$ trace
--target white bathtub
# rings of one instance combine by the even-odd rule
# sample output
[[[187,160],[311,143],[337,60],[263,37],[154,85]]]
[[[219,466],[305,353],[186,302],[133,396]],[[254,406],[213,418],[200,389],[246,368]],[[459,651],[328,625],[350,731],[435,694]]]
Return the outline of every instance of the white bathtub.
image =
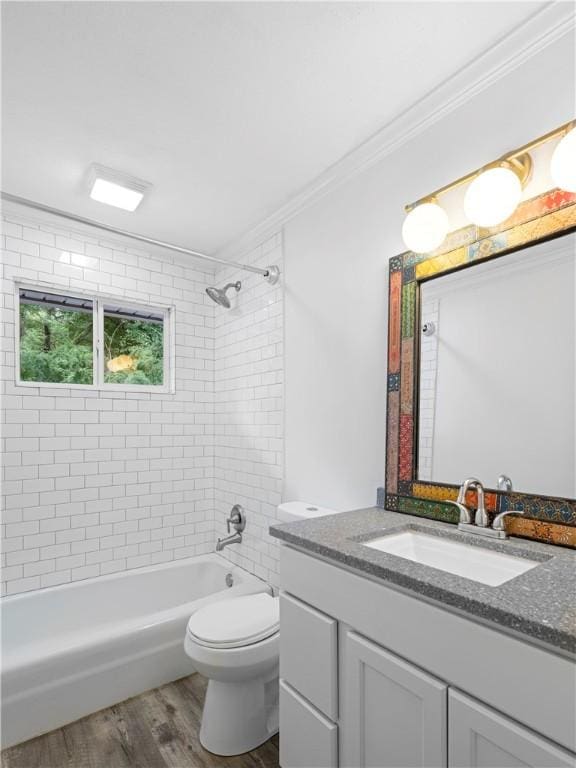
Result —
[[[49,731],[149,689],[190,674],[194,669],[183,648],[186,624],[191,614],[208,602],[238,595],[268,591],[265,583],[216,554],[212,554],[87,580],[2,599],[2,663],[1,678],[2,710],[2,748]],[[228,589],[225,579],[231,572],[234,585]]]

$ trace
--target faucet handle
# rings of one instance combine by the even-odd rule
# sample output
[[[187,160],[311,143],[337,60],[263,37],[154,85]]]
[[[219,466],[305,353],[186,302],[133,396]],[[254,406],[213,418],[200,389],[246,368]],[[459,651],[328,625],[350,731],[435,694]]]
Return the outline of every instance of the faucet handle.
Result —
[[[460,515],[459,518],[459,523],[462,524],[472,525],[472,517],[470,511],[462,502],[445,499],[443,503],[450,504],[456,506],[459,510]]]
[[[506,531],[505,522],[505,518],[510,515],[524,516],[524,510],[509,510],[501,513],[496,516],[492,524],[492,528],[497,531]]]
[[[245,513],[241,505],[235,504],[231,510],[230,517],[226,519],[228,534],[233,526],[236,532],[241,533],[245,529],[246,523]]]

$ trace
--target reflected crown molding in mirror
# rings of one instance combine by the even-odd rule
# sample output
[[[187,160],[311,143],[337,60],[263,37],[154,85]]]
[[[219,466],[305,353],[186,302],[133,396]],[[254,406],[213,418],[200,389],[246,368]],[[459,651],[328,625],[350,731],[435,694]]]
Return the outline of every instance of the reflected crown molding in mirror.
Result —
[[[389,317],[388,340],[386,488],[385,505],[386,509],[457,523],[458,511],[444,501],[457,498],[458,485],[418,480],[417,468],[418,408],[418,359],[420,328],[419,307],[419,282],[464,268],[576,230],[576,193],[555,189],[521,203],[510,218],[498,227],[484,229],[471,225],[449,234],[440,248],[429,256],[407,252],[391,258],[389,265]],[[509,534],[576,548],[576,500],[525,493],[490,490],[487,494],[486,507],[493,514],[512,509],[523,509],[524,517],[508,519],[507,527]]]

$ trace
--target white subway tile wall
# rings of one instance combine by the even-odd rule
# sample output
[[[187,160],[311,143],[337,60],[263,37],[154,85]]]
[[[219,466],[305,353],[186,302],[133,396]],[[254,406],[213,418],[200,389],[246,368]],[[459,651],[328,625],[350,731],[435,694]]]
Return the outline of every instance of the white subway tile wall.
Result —
[[[425,481],[432,481],[433,469],[433,454],[436,396],[439,321],[439,299],[429,299],[422,306],[422,323],[433,322],[436,329],[434,335],[421,337],[420,388],[419,433],[418,478]]]
[[[283,277],[276,286],[269,285],[261,276],[224,267],[216,271],[216,286],[239,280],[243,283],[231,310],[216,307],[215,323],[215,532],[218,537],[227,535],[225,520],[233,504],[240,503],[246,509],[247,523],[242,544],[225,548],[222,553],[234,563],[251,571],[274,586],[278,585],[278,544],[268,535],[268,527],[276,521],[276,509],[281,500],[284,466],[284,300]],[[276,265],[283,269],[283,252],[282,235],[278,234],[241,259],[246,263],[261,267]]]
[[[153,255],[103,238],[105,234],[83,235],[37,220],[8,215],[3,218],[2,337],[3,447],[2,594],[13,594],[212,551],[214,546],[214,336],[215,305],[205,295],[205,287],[214,283],[213,267],[186,264],[185,258]],[[122,297],[149,305],[158,302],[175,306],[176,394],[131,393],[52,387],[16,387],[14,381],[14,279]]]

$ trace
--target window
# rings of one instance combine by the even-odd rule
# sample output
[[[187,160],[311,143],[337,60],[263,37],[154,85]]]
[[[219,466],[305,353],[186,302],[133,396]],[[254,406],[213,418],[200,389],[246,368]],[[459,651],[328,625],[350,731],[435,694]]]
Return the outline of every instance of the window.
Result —
[[[93,328],[94,305],[92,301],[20,289],[20,377],[22,381],[56,383],[93,384],[94,353]]]
[[[95,296],[70,295],[33,288],[18,287],[18,384],[47,384],[65,386],[88,386],[106,388],[167,391],[170,379],[170,371],[168,350],[169,310],[122,304]]]
[[[135,384],[161,386],[164,382],[164,318],[162,313],[145,312],[104,305],[104,356],[105,362],[104,383]]]

